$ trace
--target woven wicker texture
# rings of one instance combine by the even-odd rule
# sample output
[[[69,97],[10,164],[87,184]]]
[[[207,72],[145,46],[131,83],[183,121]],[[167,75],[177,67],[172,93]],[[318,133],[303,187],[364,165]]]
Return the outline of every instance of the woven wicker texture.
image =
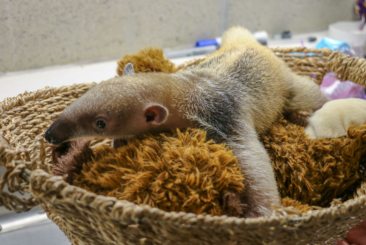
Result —
[[[182,213],[170,213],[146,206],[139,206],[126,201],[119,201],[111,197],[98,196],[80,188],[69,185],[60,177],[50,175],[50,149],[46,147],[43,138],[45,130],[64,108],[95,84],[80,84],[58,88],[47,88],[36,92],[23,94],[0,103],[1,127],[0,164],[6,167],[6,173],[0,182],[0,204],[19,212],[28,210],[39,203],[47,211],[48,217],[57,224],[73,244],[244,244],[334,244],[337,237],[343,237],[350,228],[366,218],[366,182],[355,193],[355,198],[342,203],[334,202],[331,207],[320,210],[312,210],[304,215],[289,208],[278,208],[271,217],[252,219],[229,218],[225,216],[207,216]],[[315,75],[314,79],[320,83],[326,71],[331,70],[343,80],[350,80],[365,86],[365,74],[366,60],[350,57],[338,52],[333,52],[327,49],[317,50],[303,48],[279,49],[272,49],[279,57],[283,58],[294,71],[303,75]],[[7,184],[10,192],[30,192],[32,197],[24,201],[3,190]],[[25,180],[27,171],[31,169],[30,182]],[[197,60],[177,68],[181,69],[194,64]],[[303,53],[315,53],[310,57],[305,57]]]

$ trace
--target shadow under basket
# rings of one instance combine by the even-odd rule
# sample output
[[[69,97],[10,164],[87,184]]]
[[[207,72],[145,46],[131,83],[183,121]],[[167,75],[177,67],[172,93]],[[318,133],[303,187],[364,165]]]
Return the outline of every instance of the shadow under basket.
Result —
[[[333,203],[332,207],[309,211],[307,214],[291,213],[286,208],[276,210],[272,216],[252,219],[236,218],[224,216],[197,215],[190,213],[165,212],[159,209],[118,200],[116,198],[100,196],[68,184],[60,177],[51,175],[51,165],[50,148],[46,147],[44,140],[44,133],[56,117],[70,104],[96,84],[92,83],[54,88],[48,88],[6,99],[0,105],[1,120],[0,155],[0,164],[7,169],[0,182],[0,205],[17,212],[27,211],[33,207],[40,204],[52,221],[57,224],[73,244],[335,244],[337,238],[343,238],[351,227],[366,219],[366,183],[362,183],[354,195],[356,197],[343,203]],[[359,58],[353,58],[343,54],[325,49],[320,50],[301,48],[278,48],[272,49],[280,58],[284,59],[292,70],[301,75],[310,75],[319,85],[327,71],[333,71],[342,81],[349,80],[365,86],[366,70],[366,60]],[[11,192],[30,193],[31,197],[27,199],[20,199]],[[201,60],[195,60],[177,67],[181,69],[187,69]],[[93,144],[107,144],[105,140]]]

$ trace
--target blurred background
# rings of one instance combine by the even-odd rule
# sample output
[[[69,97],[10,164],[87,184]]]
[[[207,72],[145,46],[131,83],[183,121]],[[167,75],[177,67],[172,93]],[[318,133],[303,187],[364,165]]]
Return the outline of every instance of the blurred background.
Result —
[[[152,1],[140,0],[0,0],[0,102],[7,97],[14,97],[26,91],[33,91],[50,86],[55,87],[80,83],[100,82],[116,75],[116,61],[126,54],[132,54],[145,47],[160,47],[169,52],[183,50],[186,54],[172,61],[177,64],[193,58],[186,53],[198,49],[194,47],[197,40],[214,39],[221,36],[227,28],[237,25],[243,26],[254,32],[265,31],[269,47],[281,46],[285,47],[302,46],[310,48],[328,48],[363,57],[365,53],[366,31],[360,31],[360,26],[364,26],[365,20],[361,21],[355,10],[356,0],[218,0],[158,0]],[[0,244],[54,244],[71,244],[57,226],[49,221],[39,206],[27,213],[15,214],[0,206]],[[341,83],[329,73],[324,79],[322,90],[331,99],[351,97],[366,98],[366,92],[364,87],[348,82]],[[366,5],[361,5],[361,15],[366,15]],[[290,31],[293,36],[284,38],[283,31]],[[209,52],[213,52],[218,47],[211,44]],[[332,32],[330,25],[336,22],[341,25],[335,25]],[[0,179],[5,169],[0,167]],[[328,36],[342,41],[326,39]],[[316,37],[311,42],[308,37]],[[274,35],[280,38],[273,40]],[[353,29],[348,28],[350,23]]]
[[[119,58],[128,53],[133,53],[147,46],[156,46],[164,48],[174,48],[192,44],[197,40],[218,37],[228,28],[235,25],[241,25],[253,31],[266,30],[270,35],[290,30],[293,34],[327,29],[329,24],[341,20],[357,20],[354,10],[355,0],[253,0],[188,0],[184,1],[170,0],[157,0],[153,1],[139,0],[37,0],[0,0],[0,72],[16,71],[86,61],[113,59]]]

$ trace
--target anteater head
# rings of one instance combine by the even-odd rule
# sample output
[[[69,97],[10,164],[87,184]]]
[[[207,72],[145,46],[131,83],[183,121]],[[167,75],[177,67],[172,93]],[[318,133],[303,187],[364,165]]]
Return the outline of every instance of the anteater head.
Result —
[[[94,138],[122,138],[140,134],[151,131],[165,122],[169,114],[168,109],[161,103],[159,103],[157,92],[150,89],[151,85],[146,80],[154,81],[154,77],[148,76],[148,80],[144,74],[134,74],[133,68],[132,64],[128,64],[125,69],[124,76],[113,78],[97,85],[91,89],[65,109],[61,115],[54,121],[45,134],[45,139],[50,143],[57,144],[77,138],[87,137]]]

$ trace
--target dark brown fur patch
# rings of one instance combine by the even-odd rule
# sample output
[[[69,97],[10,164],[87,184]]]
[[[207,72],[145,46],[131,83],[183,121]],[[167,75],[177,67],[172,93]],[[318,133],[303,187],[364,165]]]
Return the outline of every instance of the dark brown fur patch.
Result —
[[[294,110],[288,110],[283,113],[284,118],[289,122],[305,128],[308,124],[308,119],[311,115],[311,113],[305,112],[301,112]]]
[[[83,167],[83,164],[91,160],[94,155],[93,151],[89,147],[90,140],[85,140],[79,139],[81,140],[76,140],[69,142],[62,143],[62,144],[53,148],[52,153],[53,166],[52,170],[55,176],[64,176],[66,182],[72,184],[75,176],[80,173]]]
[[[238,193],[230,192],[226,192],[223,196],[223,200],[222,207],[224,211],[224,212],[227,216],[240,217],[241,217],[243,213],[243,209],[244,209],[246,205],[241,203],[240,196],[239,197]]]

